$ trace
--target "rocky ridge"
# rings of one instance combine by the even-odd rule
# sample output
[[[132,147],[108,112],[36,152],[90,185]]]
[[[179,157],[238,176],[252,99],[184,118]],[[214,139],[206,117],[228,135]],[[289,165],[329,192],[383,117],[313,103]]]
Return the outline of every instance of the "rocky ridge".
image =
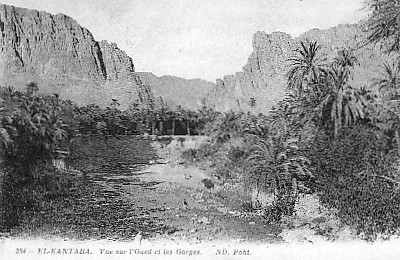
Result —
[[[48,93],[57,93],[63,98],[71,99],[79,104],[95,103],[103,106],[108,105],[112,98],[117,98],[121,104],[127,106],[129,101],[134,100],[139,88],[142,84],[135,71],[132,59],[124,52],[118,48],[116,44],[105,41],[97,42],[89,31],[81,26],[73,19],[62,14],[54,15],[44,12],[5,5],[0,5],[0,85],[12,85],[18,89],[23,89],[27,83],[32,81],[37,82],[41,90]]]
[[[266,113],[283,97],[285,93],[287,80],[285,76],[290,66],[289,58],[293,55],[295,49],[299,47],[300,41],[310,41],[315,40],[322,45],[322,54],[328,61],[333,59],[334,57],[341,48],[353,49],[360,64],[354,70],[353,80],[352,84],[356,87],[367,86],[370,81],[375,77],[379,76],[382,69],[380,64],[389,59],[378,47],[369,45],[358,48],[364,39],[363,33],[359,25],[354,25],[341,25],[324,30],[314,29],[307,32],[294,39],[286,33],[276,32],[269,34],[262,32],[257,32],[253,38],[253,51],[242,71],[238,72],[234,75],[229,75],[217,80],[217,86],[206,95],[206,102],[221,111],[226,111],[231,109]]]
[[[143,94],[149,93],[157,102],[161,97],[172,109],[179,105],[185,108],[198,109],[197,105],[203,96],[215,86],[213,83],[198,79],[189,80],[171,76],[158,77],[151,73],[137,73],[131,58],[114,43],[109,43],[105,41],[96,41],[90,31],[80,26],[74,19],[62,14],[53,15],[46,12],[32,10],[5,5],[0,5],[0,85],[4,86],[11,85],[18,89],[24,89],[27,84],[33,81],[38,83],[40,90],[47,93],[57,93],[63,98],[72,100],[81,105],[94,103],[104,107],[108,105],[114,97],[121,105],[120,109],[124,109],[137,99],[139,91]]]
[[[295,45],[291,36],[285,33],[277,32],[270,34],[263,32],[257,32],[253,38],[253,52],[250,56],[247,63],[243,68],[243,72],[238,72],[234,75],[230,75],[226,76],[222,79],[218,79],[216,88],[209,93],[206,98],[208,104],[215,104],[215,109],[225,111],[232,109],[235,110],[256,110],[263,111],[269,109],[271,104],[282,98],[285,91],[285,79],[286,61]],[[255,100],[255,105],[251,106],[250,98]]]
[[[194,110],[198,109],[202,104],[203,100],[202,97],[215,88],[215,84],[204,80],[198,79],[186,79],[178,77],[168,75],[159,77],[150,72],[136,72],[139,76],[143,83],[151,87],[155,95],[161,96],[166,104],[171,108],[175,108],[179,105],[185,108],[188,108]]]

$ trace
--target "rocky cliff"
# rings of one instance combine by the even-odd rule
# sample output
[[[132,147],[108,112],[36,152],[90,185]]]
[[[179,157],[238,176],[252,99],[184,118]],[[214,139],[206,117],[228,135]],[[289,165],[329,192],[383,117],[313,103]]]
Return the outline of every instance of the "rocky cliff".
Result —
[[[112,98],[117,98],[124,107],[134,100],[141,82],[135,71],[132,59],[119,49],[116,44],[105,41],[97,42],[89,31],[81,26],[73,19],[62,14],[53,15],[43,12],[4,5],[0,5],[0,85],[12,85],[19,89],[24,88],[27,83],[34,81],[38,83],[40,90],[50,93],[58,93],[64,98],[68,98],[80,104],[96,103],[104,106],[109,104]]]
[[[253,51],[248,60],[247,64],[243,67],[243,71],[232,75],[226,76],[222,79],[217,80],[217,86],[207,95],[206,100],[208,104],[214,105],[217,110],[225,111],[230,109],[237,110],[250,110],[261,111],[268,110],[273,102],[282,98],[285,91],[285,74],[287,66],[287,60],[295,44],[291,36],[285,33],[277,32],[270,34],[263,32],[257,32],[253,38]]]
[[[339,49],[343,48],[354,49],[356,56],[361,64],[354,69],[354,76],[352,84],[358,87],[365,86],[375,77],[379,75],[383,61],[389,59],[378,48],[370,45],[358,48],[363,40],[363,33],[358,25],[340,25],[326,30],[313,29],[301,35],[297,38],[293,38],[288,34],[277,32],[270,34],[263,32],[257,32],[253,38],[253,51],[242,71],[232,75],[226,76],[221,79],[217,80],[217,86],[210,92],[206,96],[207,103],[219,110],[225,111],[230,109],[237,110],[244,110],[256,112],[268,112],[272,106],[278,102],[283,96],[285,92],[287,80],[285,76],[290,66],[288,60],[293,54],[295,49],[299,47],[300,41],[315,40],[322,45],[321,55],[325,56],[328,61],[333,59]]]

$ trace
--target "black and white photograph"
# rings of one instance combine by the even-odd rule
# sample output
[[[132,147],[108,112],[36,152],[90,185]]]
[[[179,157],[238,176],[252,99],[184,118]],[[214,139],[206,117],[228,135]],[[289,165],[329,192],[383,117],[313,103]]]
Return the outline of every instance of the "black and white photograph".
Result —
[[[6,259],[228,259],[400,259],[400,0],[50,0],[2,0],[0,4],[0,259]]]

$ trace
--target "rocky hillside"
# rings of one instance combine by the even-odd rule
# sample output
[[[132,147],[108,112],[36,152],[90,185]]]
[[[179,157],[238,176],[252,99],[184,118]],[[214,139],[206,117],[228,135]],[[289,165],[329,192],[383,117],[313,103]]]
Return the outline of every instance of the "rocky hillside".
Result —
[[[291,36],[285,33],[277,32],[270,34],[263,32],[257,32],[253,38],[253,52],[250,56],[247,63],[243,68],[243,71],[232,75],[226,76],[222,79],[217,80],[217,87],[207,95],[206,100],[208,104],[215,104],[215,109],[225,111],[230,109],[237,110],[241,109],[261,111],[269,109],[274,102],[282,98],[285,91],[285,73],[287,66],[286,61],[295,45]]]
[[[215,88],[215,84],[204,80],[198,79],[186,79],[178,77],[172,76],[164,76],[158,77],[150,72],[138,72],[137,74],[139,75],[143,83],[151,87],[155,95],[163,97],[164,102],[168,104],[169,107],[174,108],[179,105],[185,108],[188,108],[194,110],[198,109],[201,104],[202,100],[201,98],[213,89]]]
[[[370,45],[362,48],[357,48],[363,40],[363,33],[358,25],[341,25],[325,30],[313,29],[301,35],[297,38],[293,38],[288,34],[277,32],[270,34],[263,32],[257,32],[253,38],[253,51],[242,71],[235,74],[226,76],[221,79],[217,80],[217,85],[206,97],[206,102],[219,110],[225,111],[230,109],[237,110],[249,110],[255,112],[266,112],[283,97],[286,87],[286,79],[285,75],[291,64],[286,60],[293,55],[293,51],[299,46],[300,41],[315,40],[323,46],[322,52],[326,57],[328,61],[332,59],[339,49],[344,48],[354,49],[361,66],[355,67],[353,84],[358,87],[365,86],[375,77],[379,76],[382,70],[381,66],[384,60],[389,60],[378,48]]]
[[[131,58],[118,48],[116,44],[105,41],[97,42],[89,31],[81,26],[73,19],[62,14],[52,15],[47,13],[4,5],[0,5],[0,84],[4,86],[12,85],[18,89],[22,89],[31,81],[37,82],[41,91],[49,93],[57,93],[63,98],[71,99],[80,104],[95,103],[104,106],[109,104],[112,98],[117,98],[124,108],[135,99],[142,86],[140,79],[135,72],[134,66]]]

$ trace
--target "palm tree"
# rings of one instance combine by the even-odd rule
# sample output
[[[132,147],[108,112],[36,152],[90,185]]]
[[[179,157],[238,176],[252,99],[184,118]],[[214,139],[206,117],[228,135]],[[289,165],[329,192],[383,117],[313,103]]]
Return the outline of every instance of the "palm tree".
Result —
[[[319,116],[323,123],[333,123],[333,134],[335,138],[338,136],[339,130],[344,126],[342,125],[348,126],[356,122],[360,118],[365,118],[365,108],[367,104],[365,97],[359,94],[360,92],[348,84],[351,74],[351,70],[357,62],[356,58],[348,50],[342,50],[338,52],[338,56],[327,71],[327,76],[324,80],[323,96],[316,110],[319,111]]]
[[[378,92],[380,98],[385,99],[393,100],[394,99],[399,99],[400,95],[399,91],[400,83],[400,67],[398,63],[397,62],[393,62],[392,64],[388,62],[383,63],[384,72],[381,78],[376,78],[374,83],[374,87],[377,87]]]
[[[283,135],[287,136],[290,134],[294,134],[297,130],[299,125],[295,123],[296,120],[300,114],[299,107],[299,97],[289,92],[284,97],[280,102],[278,102],[277,106],[273,107],[270,112],[270,127],[272,131],[276,131]]]
[[[31,83],[27,84],[26,89],[27,94],[30,96],[31,96],[35,95],[38,91],[39,90],[38,86],[36,82],[29,82]]]
[[[163,135],[164,128],[164,124],[166,120],[166,111],[168,111],[168,107],[167,105],[164,101],[162,97],[159,97],[159,106],[157,111],[156,112],[157,116],[156,116],[159,121],[159,134],[162,135]]]
[[[231,110],[221,115],[212,123],[211,127],[208,131],[212,140],[214,140],[214,143],[223,142],[235,137],[240,133],[242,132],[241,125],[239,121],[241,118],[243,114],[239,113],[236,113],[232,110]]]
[[[144,130],[145,126],[144,127],[145,124],[146,110],[140,102],[139,98],[138,100],[137,100],[131,104],[128,110],[128,113],[132,119],[133,120],[136,122],[136,131],[140,133],[142,133],[148,130]]]
[[[186,133],[189,137],[190,135],[190,123],[193,121],[194,117],[194,116],[192,112],[193,111],[187,110],[184,111],[184,117],[183,115],[184,120],[186,123]]]
[[[117,99],[114,99],[113,97],[111,104],[110,102],[110,107],[112,110],[116,110],[120,105],[120,104]]]
[[[313,175],[308,168],[310,164],[309,160],[303,155],[296,144],[297,140],[295,139],[285,139],[285,136],[277,135],[262,139],[264,138],[255,137],[254,145],[250,148],[250,156],[245,161],[245,169],[249,176],[250,181],[256,183],[258,190],[262,189],[274,194],[275,199],[283,193],[286,194],[292,194],[296,192],[298,181],[305,181],[313,178]]]
[[[318,53],[322,45],[318,45],[316,41],[313,42],[301,42],[301,47],[295,50],[296,55],[288,60],[291,64],[291,68],[286,75],[288,79],[288,90],[293,91],[301,96],[305,92],[311,91],[318,80],[319,76],[323,70],[323,63],[324,59],[321,58]]]
[[[167,111],[166,109],[165,115],[166,121],[170,121],[171,123],[171,135],[175,135],[175,124],[176,116],[175,112],[169,109]],[[168,129],[167,130],[168,132]]]
[[[154,137],[155,134],[156,126],[157,120],[158,122],[157,113],[153,110],[151,110],[149,115],[149,119],[151,123],[151,133]]]
[[[392,104],[382,103],[377,103],[376,106],[375,112],[373,120],[374,125],[378,127],[381,131],[386,132],[388,132],[393,131],[395,136],[395,141],[397,145],[397,147],[399,158],[400,156],[400,137],[399,133],[400,129],[400,113],[398,107],[392,106],[390,105]]]
[[[178,105],[175,112],[175,121],[181,122],[179,124],[179,126],[183,125],[181,123],[184,121],[186,121],[186,112],[182,107],[181,105]]]
[[[372,14],[366,22],[364,26],[368,34],[366,41],[366,43],[384,43],[387,52],[400,52],[400,1],[396,0],[370,0],[367,4],[368,9],[372,10]]]
[[[392,64],[385,62],[383,66],[384,68],[384,72],[381,78],[375,78],[374,86],[378,88],[378,101],[375,105],[375,116],[374,120],[375,125],[385,132],[389,130],[393,130],[395,135],[396,142],[399,155],[400,157],[400,137],[399,133],[400,129],[400,110],[399,106],[400,96],[399,90],[400,84],[400,68],[398,63],[394,62]]]
[[[0,87],[0,96],[3,98],[11,99],[11,98],[15,92],[15,88],[13,86],[9,86],[7,87]]]
[[[159,127],[160,135],[163,135],[164,131],[164,124],[165,122],[167,117],[166,114],[167,109],[163,108],[161,108],[158,112],[158,116],[160,121],[159,122]]]
[[[348,75],[350,68],[353,68],[354,66],[359,64],[358,59],[355,57],[353,52],[348,49],[343,48],[339,50],[337,55],[334,59],[334,64],[338,65],[340,67],[345,69]]]
[[[256,98],[252,97],[249,99],[249,104],[250,108],[255,109],[255,108],[257,104],[257,102]]]

